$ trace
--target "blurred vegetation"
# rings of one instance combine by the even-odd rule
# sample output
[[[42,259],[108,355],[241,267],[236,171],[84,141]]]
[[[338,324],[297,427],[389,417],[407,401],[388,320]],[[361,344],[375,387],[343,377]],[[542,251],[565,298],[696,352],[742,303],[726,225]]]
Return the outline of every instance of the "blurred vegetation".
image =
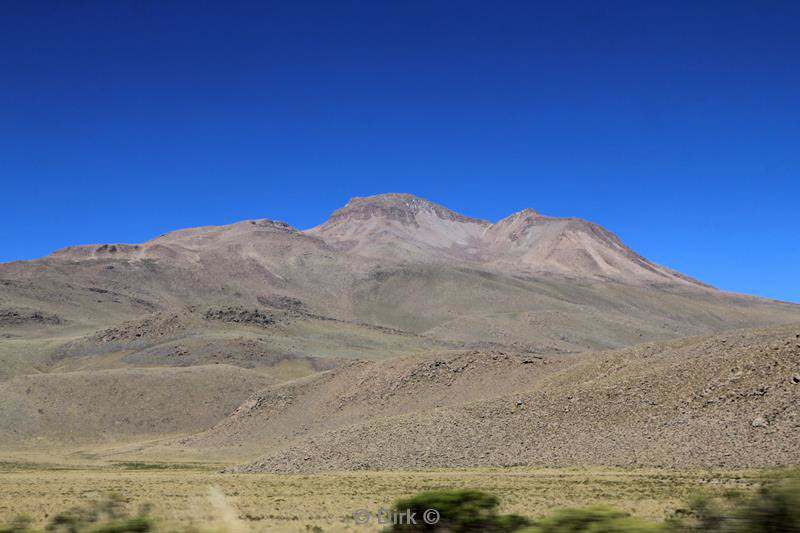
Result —
[[[145,507],[139,510],[136,514],[132,515],[127,511],[124,499],[120,495],[113,494],[108,497],[83,507],[73,507],[52,517],[45,527],[45,532],[62,533],[145,533],[154,530],[154,522],[148,515],[149,509]],[[5,526],[0,526],[0,533],[31,533],[35,531],[32,526],[32,520],[24,516],[18,516],[12,523]]]
[[[767,482],[754,494],[745,495],[732,491],[719,498],[697,497],[685,508],[678,509],[662,523],[634,517],[627,513],[605,507],[570,508],[559,510],[540,520],[531,520],[515,515],[500,515],[497,511],[499,503],[497,498],[484,492],[468,490],[425,492],[411,498],[399,500],[392,509],[399,515],[410,509],[415,515],[417,524],[397,524],[386,530],[393,533],[417,531],[458,533],[475,532],[504,533],[508,532],[531,533],[679,533],[707,532],[712,533],[800,533],[800,478],[792,477]],[[426,524],[420,518],[427,509],[439,510],[440,518],[438,524]]]
[[[416,524],[396,524],[388,531],[445,531],[454,533],[473,532],[507,533],[518,530],[530,523],[526,518],[515,515],[498,515],[499,500],[496,496],[476,490],[442,490],[425,492],[410,498],[400,500],[392,507],[396,517],[410,511],[415,516]],[[423,517],[427,510],[434,510],[438,512],[438,523],[434,526],[425,523]]]
[[[498,497],[482,491],[465,489],[428,491],[397,501],[393,507],[395,517],[411,511],[417,524],[396,523],[385,532],[496,533],[680,533],[800,533],[800,477],[796,476],[766,480],[757,491],[744,493],[731,490],[718,497],[697,497],[662,521],[645,520],[615,509],[600,506],[560,509],[542,518],[532,519],[513,514],[500,514]],[[150,508],[144,507],[131,514],[125,499],[118,495],[112,495],[93,503],[72,508],[52,516],[44,527],[45,533],[144,533],[163,530],[150,516]],[[36,533],[40,531],[29,517],[19,516],[6,525],[0,525],[0,533]],[[428,509],[438,510],[439,521],[435,524],[426,524],[423,519]],[[307,531],[322,533],[322,528],[307,526]]]
[[[697,498],[685,509],[678,509],[666,522],[672,531],[680,532],[743,533],[800,533],[800,477],[794,476],[766,482],[755,494],[745,495],[735,492],[728,493],[722,498]]]
[[[615,532],[636,533],[647,533],[669,531],[661,524],[636,518],[626,513],[606,507],[588,507],[586,508],[569,508],[557,511],[550,516],[536,522],[532,527],[520,530],[525,533],[609,533]]]

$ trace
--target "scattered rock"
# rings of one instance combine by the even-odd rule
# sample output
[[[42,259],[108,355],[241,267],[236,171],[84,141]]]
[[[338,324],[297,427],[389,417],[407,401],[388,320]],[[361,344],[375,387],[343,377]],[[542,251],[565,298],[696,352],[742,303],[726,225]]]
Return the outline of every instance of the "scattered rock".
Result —
[[[273,325],[276,321],[273,314],[256,309],[248,309],[240,307],[225,307],[216,309],[209,309],[204,315],[206,320],[210,320],[233,323],[237,323],[252,324],[262,326],[266,326]]]
[[[139,319],[125,322],[117,326],[103,330],[93,335],[94,340],[105,343],[114,342],[126,342],[174,335],[185,330],[186,326],[181,317],[175,313],[166,313],[158,312]]]
[[[59,325],[64,323],[63,319],[56,315],[33,309],[22,309],[6,308],[0,310],[0,326],[15,326],[29,324],[42,324]]]
[[[759,416],[754,419],[751,424],[752,427],[764,427],[768,426],[768,424],[767,420],[763,417]]]

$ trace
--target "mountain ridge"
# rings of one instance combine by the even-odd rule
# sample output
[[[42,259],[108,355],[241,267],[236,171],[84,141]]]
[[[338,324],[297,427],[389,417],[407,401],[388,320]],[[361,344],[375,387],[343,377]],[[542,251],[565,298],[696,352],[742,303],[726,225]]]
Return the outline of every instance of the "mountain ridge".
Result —
[[[285,222],[268,219],[246,220],[220,226],[206,226],[176,230],[139,244],[116,243],[70,246],[53,252],[48,258],[74,260],[116,256],[124,256],[136,259],[177,259],[202,245],[250,230],[268,230],[319,239],[320,244],[342,252],[380,261],[421,262],[461,261],[507,272],[563,275],[569,277],[612,280],[630,284],[642,283],[682,285],[710,289],[710,285],[649,261],[628,247],[613,233],[592,222],[577,217],[554,217],[543,215],[528,207],[494,223],[463,215],[428,200],[407,193],[388,193],[373,196],[353,198],[321,225],[305,230],[299,230]]]
[[[561,354],[623,347],[643,341],[713,333],[736,327],[760,327],[800,320],[800,306],[719,291],[679,273],[646,261],[611,232],[583,219],[548,217],[527,208],[493,223],[465,216],[413,195],[393,194],[353,199],[324,224],[304,231],[271,219],[248,220],[227,225],[190,228],[170,232],[140,244],[107,244],[67,247],[41,259],[0,264],[0,317],[10,317],[0,324],[0,361],[5,379],[37,367],[43,371],[152,364],[173,366],[213,362],[223,355],[228,363],[271,370],[271,364],[310,372],[352,358],[376,359],[437,349],[511,349],[524,352]],[[143,336],[131,342],[102,342],[102,331],[138,323]],[[179,316],[183,326],[166,338],[148,334],[162,316]],[[232,318],[227,323],[210,322],[204,317],[221,313]],[[246,317],[267,317],[261,323]]]
[[[304,232],[349,252],[380,259],[412,259],[420,261],[434,262],[449,258],[482,265],[508,272],[559,274],[584,278],[611,279],[627,283],[659,283],[697,286],[708,290],[711,286],[668,268],[650,262],[624,244],[616,235],[594,223],[575,217],[554,217],[542,215],[532,208],[523,209],[494,223],[462,215],[430,201],[406,193],[390,193],[353,199],[343,208],[336,211],[328,221]]]

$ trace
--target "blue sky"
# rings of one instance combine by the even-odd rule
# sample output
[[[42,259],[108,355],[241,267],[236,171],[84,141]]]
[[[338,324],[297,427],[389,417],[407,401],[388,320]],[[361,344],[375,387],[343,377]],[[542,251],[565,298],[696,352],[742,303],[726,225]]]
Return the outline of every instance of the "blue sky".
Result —
[[[304,229],[316,225],[352,197],[392,191],[415,193],[468,215],[494,220],[529,206],[545,214],[586,218],[607,227],[644,256],[725,289],[800,303],[800,2],[674,1],[445,2],[436,0],[387,2],[83,1],[77,2],[5,0],[0,7],[0,261],[35,258],[72,243],[139,242],[176,228],[227,223],[248,218],[275,218]]]

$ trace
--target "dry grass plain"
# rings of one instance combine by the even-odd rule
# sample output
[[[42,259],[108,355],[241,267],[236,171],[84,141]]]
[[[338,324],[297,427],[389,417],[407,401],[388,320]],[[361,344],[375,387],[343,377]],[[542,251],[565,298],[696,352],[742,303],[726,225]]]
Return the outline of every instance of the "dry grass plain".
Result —
[[[124,462],[96,465],[71,463],[53,464],[0,460],[0,524],[19,514],[29,515],[40,527],[55,513],[77,505],[85,505],[110,493],[122,494],[132,511],[144,504],[152,505],[152,514],[165,528],[228,531],[310,531],[317,527],[326,532],[378,531],[378,524],[354,525],[351,512],[362,509],[372,511],[389,506],[399,498],[425,490],[444,488],[477,488],[499,495],[503,510],[536,518],[555,508],[574,505],[607,504],[643,517],[662,518],[697,494],[720,495],[729,490],[751,491],[771,472],[763,470],[686,470],[583,468],[557,469],[525,468],[390,472],[353,472],[281,475],[275,474],[219,474],[219,465],[207,463],[158,463]]]

